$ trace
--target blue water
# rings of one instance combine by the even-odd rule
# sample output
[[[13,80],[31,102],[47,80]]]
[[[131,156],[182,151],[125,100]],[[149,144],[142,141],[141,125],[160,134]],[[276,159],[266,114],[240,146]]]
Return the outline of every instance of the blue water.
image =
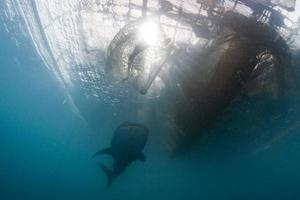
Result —
[[[251,153],[233,154],[234,149],[232,143],[244,143],[248,138],[237,139],[225,137],[210,141],[218,145],[208,147],[197,156],[191,154],[175,159],[171,159],[161,153],[155,136],[159,135],[164,122],[153,119],[148,125],[152,134],[145,150],[147,157],[146,163],[137,162],[130,166],[124,174],[116,180],[110,189],[106,190],[106,177],[97,165],[97,160],[92,159],[91,155],[100,148],[109,144],[112,131],[123,119],[127,119],[130,115],[131,107],[122,108],[127,111],[114,118],[109,116],[109,108],[105,107],[90,106],[84,112],[89,120],[83,120],[76,115],[65,102],[65,94],[57,81],[46,68],[36,53],[30,41],[24,38],[21,44],[17,45],[10,35],[0,26],[0,140],[0,200],[61,200],[65,199],[82,200],[106,199],[110,200],[119,199],[142,200],[167,199],[180,200],[184,199],[193,200],[203,199],[208,200],[251,200],[255,199],[270,200],[280,199],[291,200],[300,199],[300,174],[299,170],[300,158],[300,130],[297,124],[297,105],[289,105],[290,113],[287,117],[283,117],[274,123],[265,123],[261,131],[273,131],[291,128],[287,135],[281,138],[267,150]],[[214,128],[220,132],[236,132],[249,128],[245,120],[239,124],[236,118],[244,104],[240,103],[228,116]],[[248,115],[249,119],[260,121],[264,119],[264,109],[259,116]],[[108,157],[98,159],[105,163],[112,162]],[[85,101],[86,106],[92,102]]]

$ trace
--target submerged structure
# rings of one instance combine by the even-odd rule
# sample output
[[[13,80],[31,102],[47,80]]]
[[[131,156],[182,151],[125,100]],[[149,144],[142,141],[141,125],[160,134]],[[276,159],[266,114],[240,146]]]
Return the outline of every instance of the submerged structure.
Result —
[[[240,1],[224,0],[103,0],[68,0],[64,1],[52,0],[39,1],[33,0],[6,0],[1,3],[5,10],[0,16],[7,30],[12,34],[21,32],[32,41],[36,51],[49,70],[59,81],[66,96],[66,105],[72,105],[72,110],[88,122],[98,125],[102,123],[100,115],[107,120],[123,120],[124,112],[129,119],[141,121],[151,125],[154,120],[152,105],[159,107],[160,114],[157,120],[165,122],[168,118],[171,125],[169,148],[172,152],[184,149],[203,135],[207,135],[203,130],[215,123],[217,119],[236,97],[242,93],[252,97],[262,94],[273,102],[277,102],[288,95],[291,88],[291,48],[300,48],[299,20],[288,18],[295,6],[295,0],[244,0]],[[108,109],[111,115],[103,114],[103,108]],[[16,28],[9,23],[18,21]],[[252,123],[251,127],[259,127]]]
[[[194,1],[193,13],[182,7],[183,3],[179,1],[160,0],[160,9],[156,10],[148,9],[148,1],[144,0],[142,10],[143,16],[125,25],[115,36],[108,47],[106,69],[113,74],[115,78],[121,81],[129,81],[138,92],[144,95],[152,88],[160,84],[164,85],[165,90],[171,91],[175,102],[170,110],[171,119],[174,128],[170,135],[169,149],[176,153],[184,151],[204,133],[200,130],[213,124],[216,118],[225,110],[241,91],[246,89],[249,93],[267,92],[274,101],[287,97],[292,85],[291,70],[291,52],[286,40],[281,35],[284,29],[288,29],[286,18],[282,12],[294,10],[295,1],[283,2],[240,0],[233,1],[201,0]],[[190,27],[193,32],[190,42],[177,42],[166,33],[166,26],[164,18],[176,21],[175,26],[183,26]]]

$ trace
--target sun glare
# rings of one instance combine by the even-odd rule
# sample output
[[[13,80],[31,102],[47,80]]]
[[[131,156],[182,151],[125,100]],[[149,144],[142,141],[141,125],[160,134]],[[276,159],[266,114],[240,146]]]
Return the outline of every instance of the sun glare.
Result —
[[[141,24],[139,31],[139,37],[142,41],[148,45],[153,46],[157,45],[159,42],[159,36],[160,32],[159,29],[159,25],[153,21],[152,20],[148,20]]]

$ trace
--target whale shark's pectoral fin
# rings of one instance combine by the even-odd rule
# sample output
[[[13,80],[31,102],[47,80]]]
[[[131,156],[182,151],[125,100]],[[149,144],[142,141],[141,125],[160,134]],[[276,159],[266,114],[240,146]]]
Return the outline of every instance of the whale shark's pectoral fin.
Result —
[[[142,162],[146,160],[146,156],[142,153],[140,153],[137,158],[138,160],[142,161]]]
[[[93,155],[93,157],[95,157],[99,155],[104,154],[112,155],[111,152],[111,148],[109,148],[111,147],[100,150]]]

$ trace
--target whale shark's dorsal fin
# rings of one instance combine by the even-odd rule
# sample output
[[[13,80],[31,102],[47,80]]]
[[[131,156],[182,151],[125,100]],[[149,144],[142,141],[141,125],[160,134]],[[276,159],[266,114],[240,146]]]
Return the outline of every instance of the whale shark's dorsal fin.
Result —
[[[97,152],[92,156],[95,157],[99,155],[104,154],[112,155],[110,146],[109,148],[102,149]]]

